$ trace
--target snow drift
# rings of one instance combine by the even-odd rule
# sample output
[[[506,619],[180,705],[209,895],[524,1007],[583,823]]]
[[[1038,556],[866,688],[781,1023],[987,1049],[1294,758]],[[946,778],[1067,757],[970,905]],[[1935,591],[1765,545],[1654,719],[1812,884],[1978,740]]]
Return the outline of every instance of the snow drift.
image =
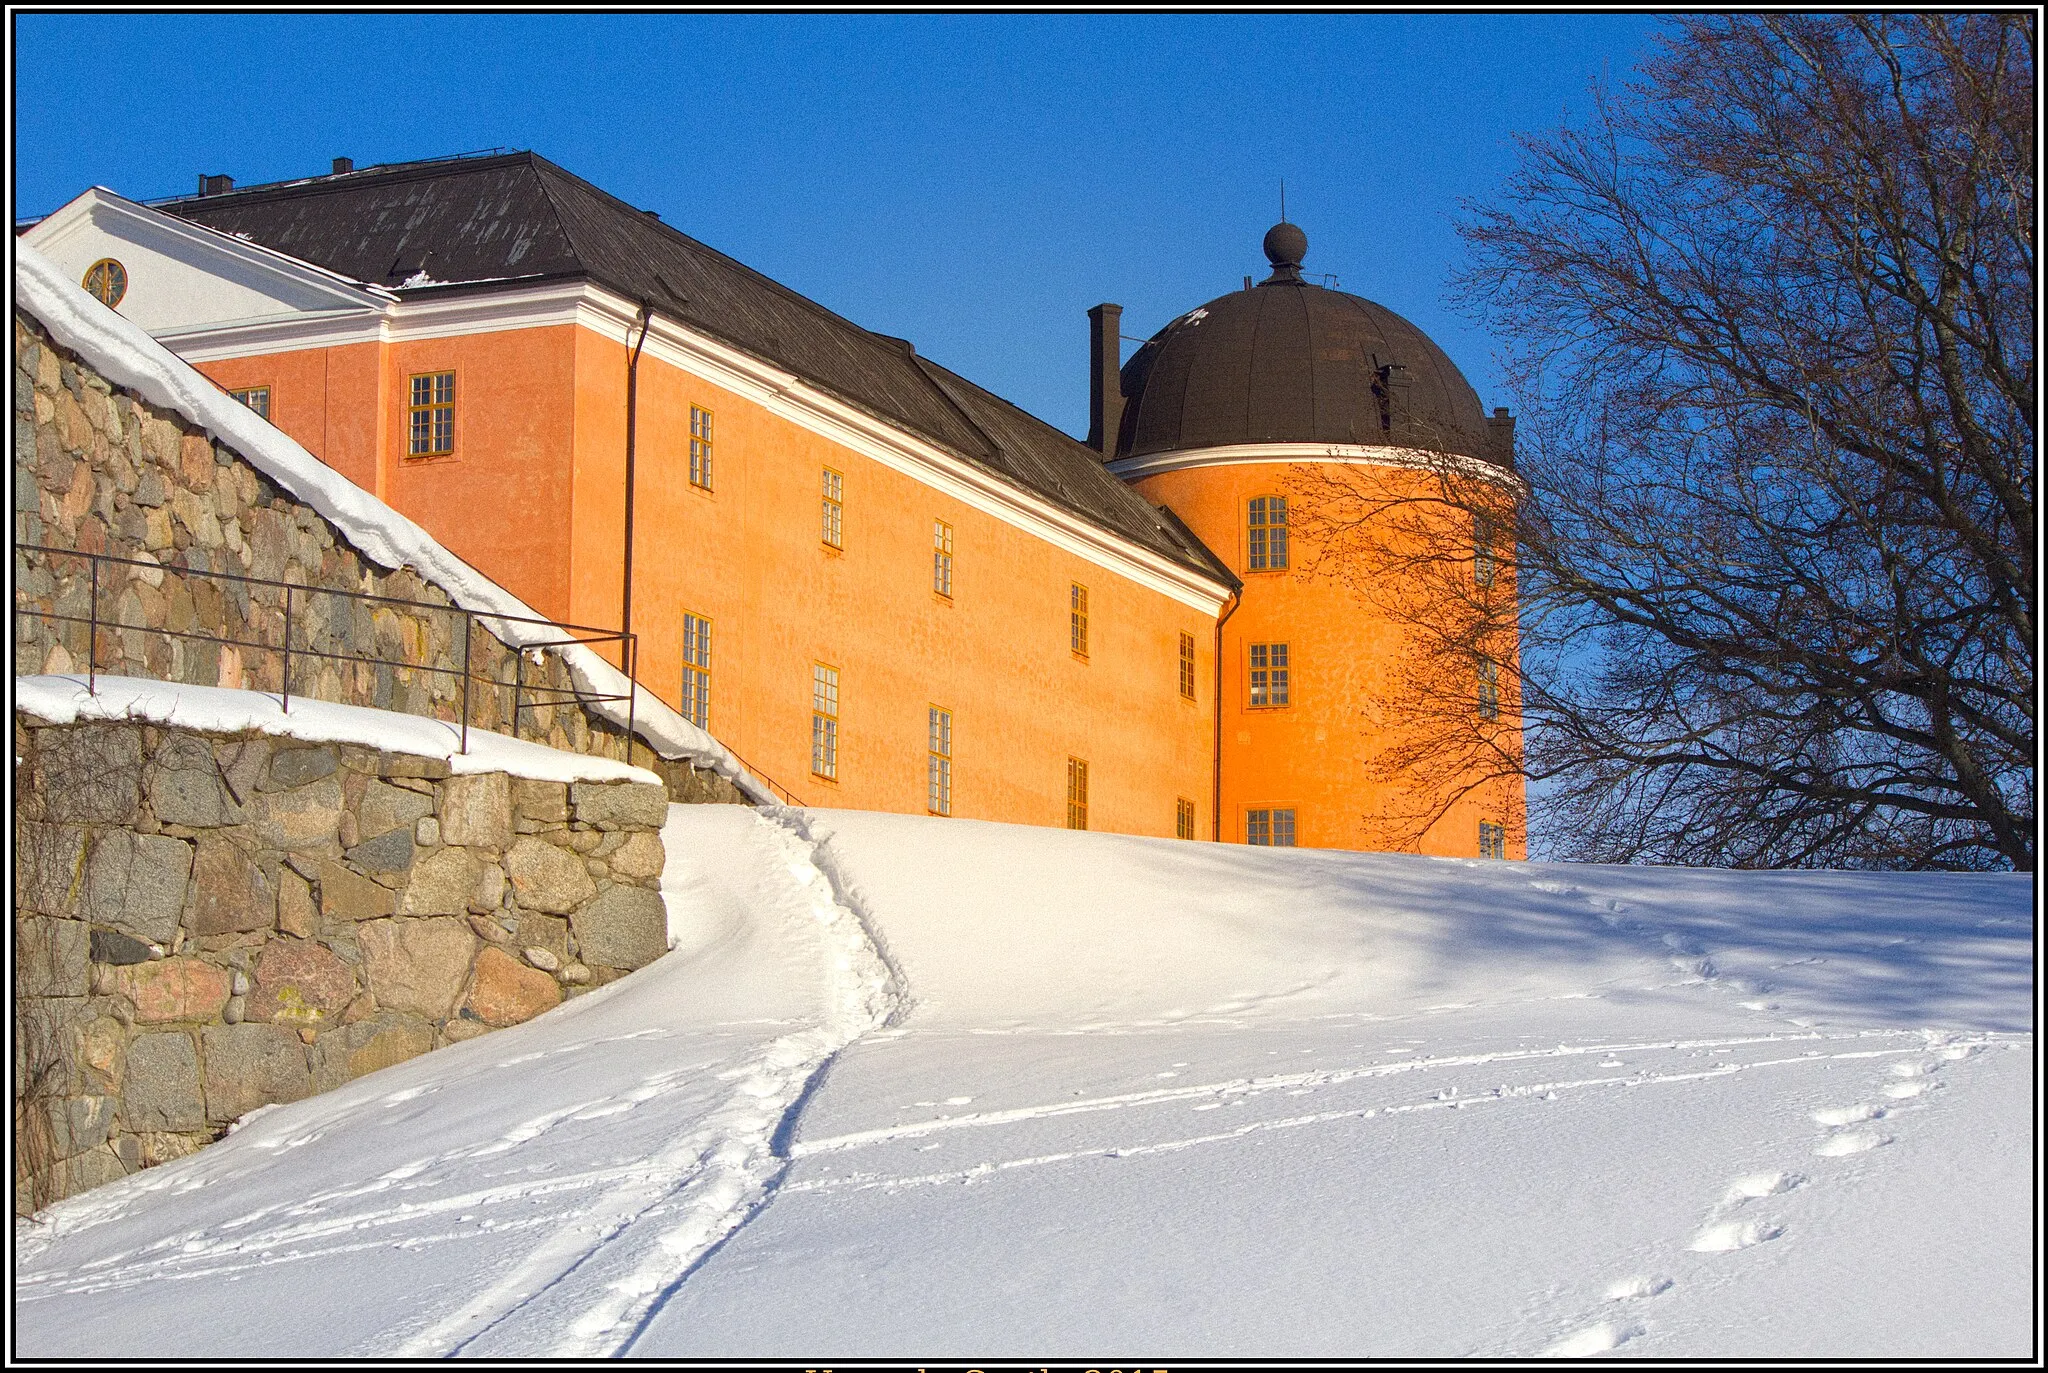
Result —
[[[1642,1354],[1671,1357],[2025,1355],[2031,1338],[2032,944],[2028,878],[1687,872],[1245,849],[902,816],[672,807],[667,890],[676,949],[657,964],[536,1020],[253,1118],[212,1150],[69,1201],[20,1229],[16,1337],[23,1356],[588,1355],[989,1359]]]

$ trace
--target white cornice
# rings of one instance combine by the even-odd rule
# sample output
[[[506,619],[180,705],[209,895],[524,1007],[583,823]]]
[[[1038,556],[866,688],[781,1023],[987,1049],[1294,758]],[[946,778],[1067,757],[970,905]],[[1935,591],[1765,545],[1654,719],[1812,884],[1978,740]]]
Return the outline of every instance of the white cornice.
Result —
[[[1228,587],[1107,530],[1003,478],[814,387],[796,375],[657,315],[650,325],[645,354],[747,398],[786,419],[1084,559],[1212,616],[1218,613],[1229,595]],[[623,297],[594,285],[585,297],[580,324],[624,344],[637,321],[637,305]]]
[[[1174,471],[1215,466],[1262,464],[1320,464],[1377,466],[1442,471],[1506,481],[1520,488],[1522,482],[1514,473],[1495,464],[1467,456],[1408,447],[1294,442],[1232,445],[1173,451],[1119,459],[1108,464],[1108,470],[1127,481]]]
[[[1210,616],[1218,613],[1230,594],[1228,587],[805,382],[795,374],[658,315],[652,319],[644,354],[761,405],[779,417],[864,455],[1068,552]],[[372,341],[396,342],[574,323],[623,345],[637,328],[638,304],[606,288],[579,280],[482,292],[402,297],[375,316],[254,322],[164,336],[163,341],[191,363]]]

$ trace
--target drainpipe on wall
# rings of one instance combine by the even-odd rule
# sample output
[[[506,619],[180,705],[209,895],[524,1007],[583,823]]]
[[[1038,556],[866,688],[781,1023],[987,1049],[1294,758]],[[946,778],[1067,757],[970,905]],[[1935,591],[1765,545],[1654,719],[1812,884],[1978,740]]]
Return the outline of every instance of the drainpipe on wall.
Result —
[[[621,620],[621,633],[631,633],[634,532],[635,448],[637,417],[637,366],[651,320],[649,303],[642,301],[637,322],[641,334],[628,358],[624,484],[623,578]],[[621,641],[621,669],[626,669],[630,679],[638,663],[628,665],[625,660],[626,648]]]
[[[1234,592],[1229,607],[1217,622],[1215,655],[1214,733],[1212,799],[1212,840],[1221,842],[1221,785],[1222,767],[1221,760],[1223,688],[1223,627],[1241,603],[1241,592]]]

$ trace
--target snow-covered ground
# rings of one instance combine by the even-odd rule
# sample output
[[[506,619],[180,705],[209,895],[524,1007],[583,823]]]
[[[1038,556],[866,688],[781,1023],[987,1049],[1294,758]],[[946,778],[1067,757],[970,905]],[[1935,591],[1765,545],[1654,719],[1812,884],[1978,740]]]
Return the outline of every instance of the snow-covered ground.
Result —
[[[873,814],[672,807],[669,957],[534,1021],[396,1066],[322,1097],[257,1113],[213,1149],[66,1202],[18,1232],[16,1334],[19,1356],[561,1355],[1113,1358],[1576,1354],[1671,1356],[2027,1356],[2033,1349],[2033,895],[2028,877],[1736,873],[1518,864],[1218,846]]]

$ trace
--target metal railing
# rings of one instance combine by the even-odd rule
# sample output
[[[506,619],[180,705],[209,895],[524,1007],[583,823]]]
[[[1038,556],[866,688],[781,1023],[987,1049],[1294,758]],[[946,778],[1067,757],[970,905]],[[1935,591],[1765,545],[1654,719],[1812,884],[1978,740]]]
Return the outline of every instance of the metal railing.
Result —
[[[630,632],[495,612],[479,612],[456,606],[163,564],[35,544],[15,544],[17,556],[28,552],[88,562],[90,578],[86,615],[22,606],[19,577],[14,614],[51,622],[86,625],[88,691],[95,694],[101,631],[130,631],[281,654],[280,697],[283,710],[290,710],[293,659],[312,659],[390,667],[460,679],[461,752],[467,752],[474,682],[512,691],[512,736],[518,737],[520,712],[573,703],[583,706],[624,700],[628,708],[625,735],[629,759],[636,718],[638,636]],[[279,642],[269,643],[147,624],[132,624],[101,615],[102,565],[145,569],[166,575],[281,590],[283,627]],[[371,653],[338,652],[305,645],[293,647],[294,606],[319,595],[453,616],[462,620],[462,667],[443,667]],[[625,693],[597,693],[524,681],[525,654],[536,649],[620,643],[620,667],[629,684]],[[567,637],[513,644],[494,634],[513,656],[513,673],[510,681],[472,672],[472,646],[478,625],[535,625],[564,632]]]
[[[727,744],[725,751],[753,777],[764,785],[786,805],[799,808],[805,804],[788,789],[771,777],[764,771],[741,756]]]

